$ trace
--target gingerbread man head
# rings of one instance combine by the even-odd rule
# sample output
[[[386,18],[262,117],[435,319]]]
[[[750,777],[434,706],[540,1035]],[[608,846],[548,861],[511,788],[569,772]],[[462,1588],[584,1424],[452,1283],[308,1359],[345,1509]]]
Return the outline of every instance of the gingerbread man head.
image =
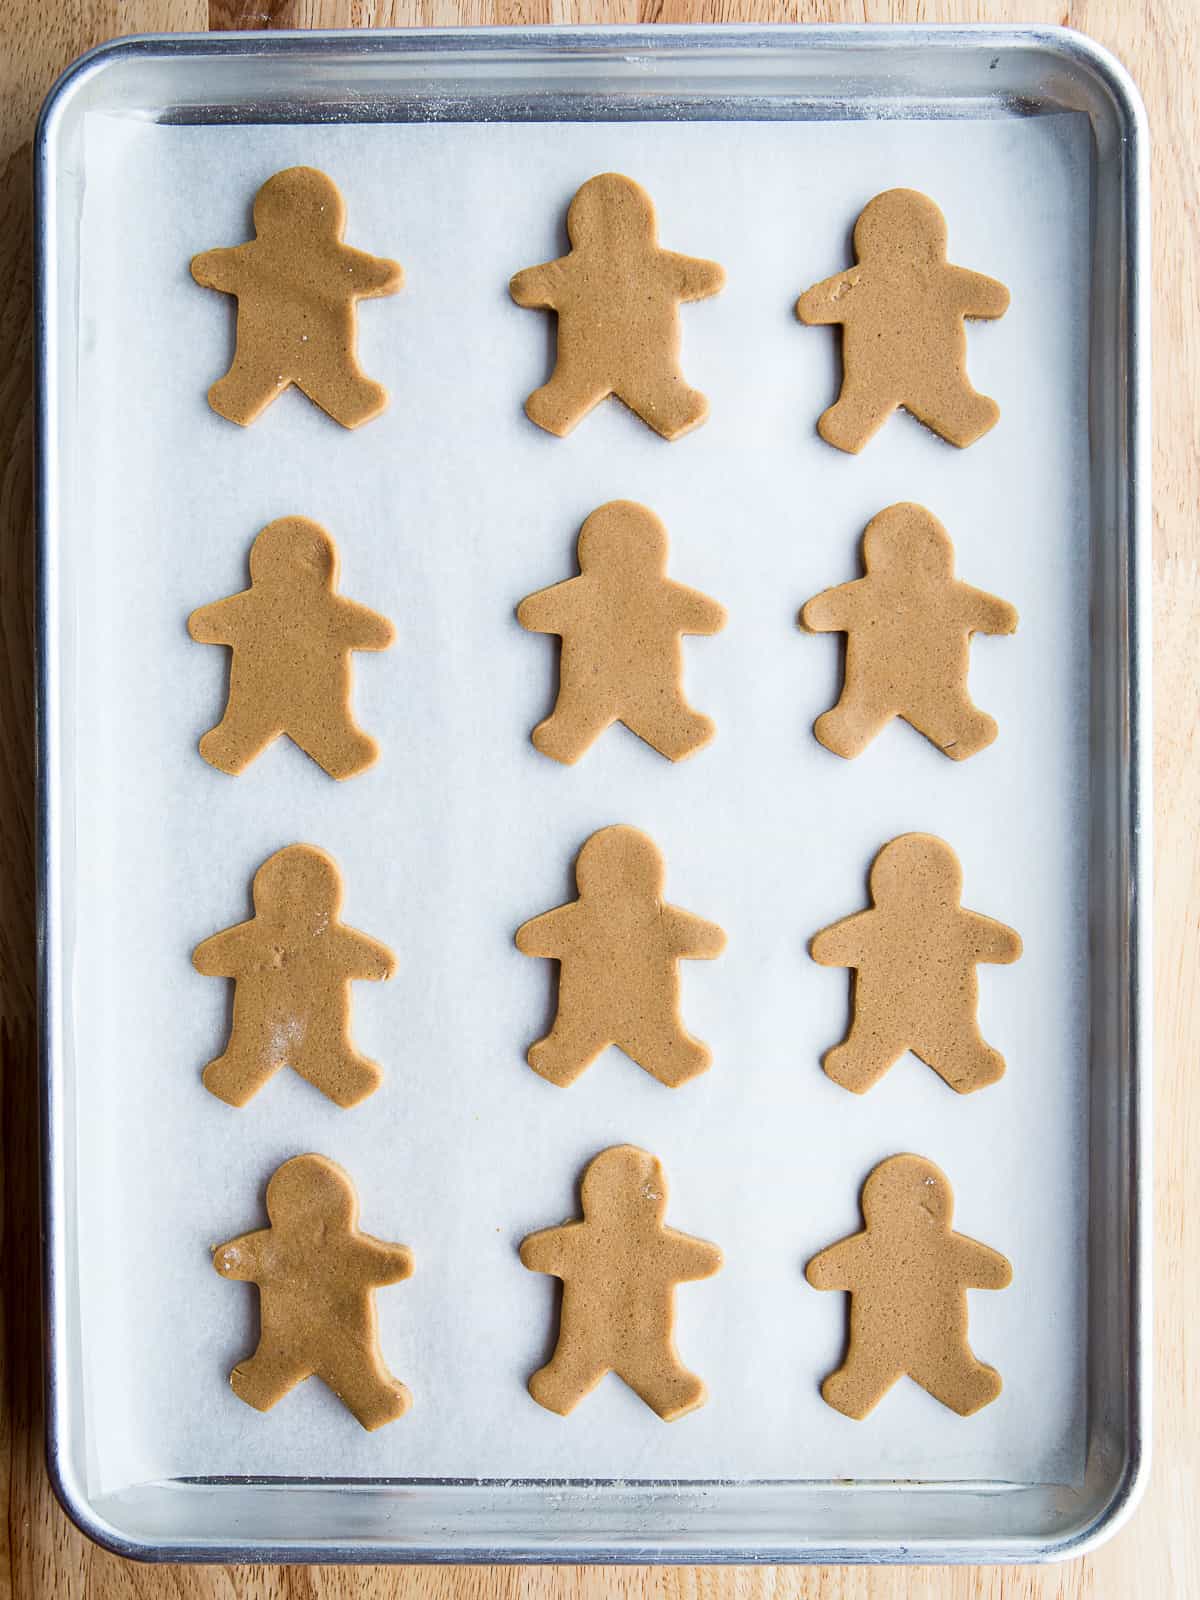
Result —
[[[646,193],[631,179],[617,173],[607,173],[593,178],[582,185],[571,202],[567,217],[568,234],[573,248],[605,255],[628,250],[631,244],[653,249],[657,240],[655,213]]]
[[[356,1197],[352,1188],[332,1163],[316,1155],[302,1155],[287,1161],[274,1174],[268,1184],[266,1195],[267,1212],[273,1228],[291,1234],[326,1236],[345,1233],[354,1227],[357,1215]]]
[[[946,263],[948,236],[944,216],[936,204],[927,197],[911,190],[896,189],[882,193],[870,201],[859,216],[853,234],[855,252],[861,265],[894,263],[906,267],[931,267]]]
[[[645,1151],[636,1151],[637,1169],[632,1171],[631,1147],[613,1147],[595,1157],[586,1170],[580,1187],[585,1220],[620,1234],[633,1234],[657,1229],[664,1221],[667,1204],[665,1173],[658,1158]]]
[[[252,892],[256,916],[272,922],[286,924],[293,936],[301,930],[318,933],[336,919],[342,901],[342,884],[336,865],[328,855],[312,846],[294,845],[278,851],[260,866],[254,877]]]
[[[262,529],[251,547],[249,562],[252,584],[265,587],[278,586],[290,588],[297,583],[331,589],[336,576],[337,558],[333,540],[320,525],[304,517],[279,518]]]
[[[923,507],[903,503],[888,508],[872,519],[864,535],[863,552],[865,566],[871,575],[884,574],[903,580],[916,577],[928,581],[949,581],[954,575],[953,547],[941,526]]]
[[[300,229],[311,235],[324,236],[336,241],[341,238],[345,219],[345,205],[337,186],[323,173],[308,167],[293,167],[272,175],[258,190],[253,205],[253,219],[256,233],[259,238],[275,233],[291,233]]]
[[[644,581],[665,575],[668,557],[668,541],[665,528],[660,519],[646,508],[631,502],[615,501],[603,506],[589,516],[580,532],[577,549],[581,572],[622,577],[632,572]]]
[[[915,1156],[892,1157],[880,1163],[869,1175],[862,1192],[862,1210],[868,1229],[878,1232],[909,1231],[914,1213],[919,1209],[926,1212],[941,1232],[948,1232],[953,1214],[953,1195],[944,1173],[930,1161]]]
[[[902,908],[916,902],[922,907],[949,910],[959,907],[962,890],[962,871],[960,862],[952,849],[939,839],[925,834],[908,834],[891,841],[880,850],[871,867],[869,878],[871,895],[877,908],[886,911]]]
[[[661,897],[665,882],[663,859],[652,841],[638,830],[618,824],[601,830],[589,838],[580,851],[576,866],[576,879],[582,897],[592,894],[639,901]]]

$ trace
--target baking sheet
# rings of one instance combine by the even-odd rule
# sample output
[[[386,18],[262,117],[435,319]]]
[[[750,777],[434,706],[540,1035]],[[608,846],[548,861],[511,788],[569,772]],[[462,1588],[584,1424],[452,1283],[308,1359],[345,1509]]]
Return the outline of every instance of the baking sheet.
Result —
[[[1086,1179],[1087,443],[1085,399],[1090,146],[1087,118],[1067,115],[985,122],[171,128],[129,118],[88,117],[82,238],[79,503],[62,576],[65,679],[75,687],[65,815],[74,936],[69,958],[89,1493],[181,1475],[1078,1480],[1082,1470]],[[969,452],[954,451],[902,416],[854,459],[824,446],[812,426],[837,387],[834,337],[791,316],[796,293],[846,264],[849,228],[867,198],[895,184],[929,191],[948,215],[952,259],[1007,282],[1012,310],[969,334],[972,380],[1001,403],[1002,423]],[[722,261],[727,290],[684,311],[684,371],[713,402],[706,426],[670,447],[612,402],[560,442],[526,422],[520,401],[548,375],[550,324],[507,298],[510,273],[562,251],[565,204],[582,180],[609,168],[634,175],[656,200],[664,246]],[[848,974],[811,963],[805,941],[824,924],[865,904],[865,871],[878,845],[908,828],[940,833],[963,859],[966,904],[1017,927],[1026,950],[1016,967],[980,969],[982,1031],[1010,1062],[1001,1084],[961,1099],[910,1056],[863,1099],[834,1087],[817,1062],[846,1026]],[[710,1074],[672,1094],[612,1050],[565,1093],[529,1072],[522,1052],[548,1021],[552,968],[514,951],[515,926],[573,893],[570,861],[591,830],[620,820],[646,829],[666,854],[669,899],[726,927],[726,956],[683,967],[684,1018],[715,1050]],[[688,694],[719,726],[715,745],[678,768],[614,729],[572,770],[538,756],[526,736],[553,700],[555,645],[514,622],[520,597],[572,574],[578,524],[615,496],[645,501],[671,531],[671,573],[729,607],[725,633],[686,644]],[[678,1348],[711,1389],[705,1408],[666,1427],[612,1376],[566,1421],[537,1408],[523,1388],[553,1339],[555,1286],[516,1260],[522,1235],[577,1213],[577,1174],[591,1154],[618,1140],[653,1149],[667,1166],[671,1223],[723,1246],[722,1274],[678,1291]],[[232,303],[191,284],[190,255],[247,238],[251,196],[265,176],[297,161],[321,165],[344,190],[350,243],[404,263],[403,294],[362,306],[360,356],[393,397],[383,417],[348,435],[291,392],[244,433],[210,413],[203,395],[232,350]],[[385,1358],[415,1395],[407,1418],[370,1436],[314,1381],[262,1417],[235,1400],[225,1375],[256,1335],[255,1293],[212,1272],[208,1245],[263,1223],[262,1189],[281,1160],[311,1148],[342,1162],[358,1185],[365,1229],[414,1248],[416,1276],[377,1297]],[[899,498],[926,503],[951,530],[962,578],[1018,605],[1019,634],[974,643],[971,692],[1002,726],[995,746],[959,767],[898,723],[849,765],[816,745],[809,727],[838,691],[838,641],[794,628],[803,600],[858,573],[858,539],[869,516]],[[1001,1399],[964,1422],[905,1381],[860,1425],[824,1406],[816,1385],[841,1356],[846,1298],[806,1286],[807,1256],[858,1226],[857,1190],[874,1161],[905,1149],[938,1161],[955,1185],[957,1226],[1011,1257],[1013,1287],[971,1296],[972,1345],[1005,1376]],[[356,710],[384,748],[373,771],[339,786],[284,742],[233,781],[201,762],[194,742],[221,712],[228,655],[187,639],[188,611],[245,585],[248,544],[265,521],[291,512],[316,517],[339,541],[343,589],[396,621],[393,650],[356,659]],[[354,1037],[388,1074],[378,1094],[348,1113],[285,1073],[237,1112],[204,1093],[198,1072],[224,1043],[229,988],[190,969],[194,943],[249,914],[249,878],[269,852],[298,839],[330,849],[346,877],[345,920],[393,946],[401,967],[389,985],[355,985]]]

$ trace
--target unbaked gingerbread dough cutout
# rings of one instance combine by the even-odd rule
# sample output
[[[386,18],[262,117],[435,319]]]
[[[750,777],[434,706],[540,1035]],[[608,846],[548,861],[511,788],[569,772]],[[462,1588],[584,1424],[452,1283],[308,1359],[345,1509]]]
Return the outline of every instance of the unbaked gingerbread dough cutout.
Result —
[[[582,526],[577,547],[580,575],[525,598],[516,610],[519,622],[529,631],[556,634],[562,638],[559,691],[553,713],[532,731],[534,747],[564,764],[572,764],[617,720],[669,759],[679,761],[709,743],[716,725],[688,705],[683,692],[683,634],[713,635],[725,625],[726,611],[718,602],[667,577],[668,538],[664,525],[650,509],[630,501],[612,501],[593,512]]]
[[[706,1070],[712,1061],[709,1048],[686,1033],[680,1016],[678,962],[682,959],[714,959],[725,949],[725,934],[719,926],[663,901],[664,862],[652,840],[635,828],[621,825],[601,829],[586,841],[575,863],[579,898],[524,923],[516,933],[516,945],[524,954],[560,962],[557,1011],[551,1033],[531,1046],[526,1059],[536,1072],[558,1086],[569,1086],[612,1043],[661,1083],[675,1088]]]
[[[809,1261],[805,1275],[814,1289],[850,1292],[849,1339],[844,1364],[824,1380],[820,1392],[829,1405],[857,1421],[867,1416],[895,1383],[906,1374],[948,1408],[966,1417],[997,1398],[1003,1386],[998,1371],[976,1359],[968,1342],[967,1288],[1002,1290],[1011,1283],[1012,1268],[1007,1258],[982,1243],[952,1231],[953,1195],[947,1177],[930,1161],[905,1153],[883,1161],[868,1175],[860,1200],[866,1229],[825,1249]]]
[[[1005,1073],[1004,1057],[982,1039],[977,1020],[977,962],[1007,964],[1019,959],[1023,944],[1014,929],[961,906],[962,868],[954,851],[938,837],[913,833],[896,838],[878,851],[868,876],[873,908],[850,916],[820,931],[809,944],[812,958],[821,965],[854,968],[851,1026],[845,1040],[823,1057],[824,1070],[833,1081],[857,1094],[867,1091],[908,1050],[927,1064],[955,1091],[966,1094],[995,1082]]]
[[[550,381],[530,395],[524,409],[534,424],[558,436],[566,436],[601,401],[613,394],[666,440],[678,438],[703,422],[709,411],[707,397],[687,385],[680,364],[680,303],[705,299],[719,292],[725,281],[724,269],[714,262],[684,256],[659,248],[654,208],[647,193],[630,178],[610,172],[590,179],[578,190],[568,210],[567,227],[571,248],[568,256],[518,272],[509,283],[513,300],[522,307],[555,311],[558,319],[556,365]]]
[[[949,442],[962,448],[971,444],[992,428],[1000,415],[995,401],[976,392],[967,377],[965,319],[995,319],[1003,315],[1011,301],[1007,287],[993,279],[948,263],[945,217],[933,201],[914,190],[896,189],[875,196],[859,215],[853,236],[856,265],[808,289],[797,301],[796,314],[807,325],[841,324],[843,377],[839,400],[819,418],[818,431],[827,442],[844,451],[857,454],[894,411],[901,407]]]
[[[199,643],[228,646],[232,651],[227,706],[220,722],[200,739],[199,752],[212,766],[232,775],[239,773],[284,733],[332,777],[345,780],[372,765],[378,757],[378,743],[355,724],[351,708],[351,652],[387,650],[394,638],[393,624],[379,614],[337,593],[338,551],[331,537],[320,525],[304,517],[285,517],[268,524],[255,538],[249,557],[251,587],[195,610],[188,619],[189,634]]]
[[[380,1067],[354,1050],[349,1031],[351,980],[387,980],[395,971],[395,958],[384,945],[340,922],[342,880],[332,857],[311,845],[295,844],[278,851],[260,866],[253,880],[254,918],[205,939],[193,952],[193,966],[204,975],[235,980],[231,1033],[225,1051],[204,1069],[203,1082],[209,1091],[232,1106],[244,1106],[282,1067],[289,1066],[341,1107],[354,1106],[373,1092],[382,1078]]]
[[[366,1430],[374,1430],[402,1416],[411,1405],[410,1391],[387,1371],[380,1350],[373,1290],[408,1278],[414,1269],[411,1251],[403,1245],[385,1243],[358,1230],[358,1200],[350,1177],[331,1160],[308,1153],[285,1162],[271,1177],[265,1194],[270,1227],[237,1237],[213,1248],[213,1266],[223,1277],[255,1283],[260,1295],[260,1337],[254,1354],[234,1366],[229,1379],[236,1396],[259,1411],[268,1411],[295,1386],[311,1376],[318,1376],[341,1400]]]
[[[671,1422],[704,1404],[706,1384],[681,1363],[673,1340],[675,1286],[680,1282],[708,1278],[722,1267],[722,1253],[716,1246],[665,1226],[667,1183],[660,1160],[643,1150],[625,1144],[602,1151],[586,1166],[581,1185],[583,1219],[529,1235],[520,1246],[520,1260],[530,1270],[559,1277],[563,1285],[558,1339],[552,1360],[528,1380],[532,1399],[547,1409],[566,1416],[612,1370],[662,1419]]]
[[[970,644],[973,633],[1012,634],[1018,623],[1016,608],[997,597],[955,580],[953,545],[940,521],[918,504],[900,503],[880,512],[866,527],[862,548],[865,577],[826,591],[807,602],[800,614],[801,625],[810,632],[841,632],[847,635],[843,689],[837,705],[816,720],[814,734],[829,750],[847,759],[856,758],[893,718],[900,717],[954,760],[963,760],[985,748],[997,737],[997,722],[972,704],[967,687]]]
[[[192,276],[199,285],[234,296],[237,301],[236,349],[230,369],[207,392],[212,410],[241,426],[249,425],[292,384],[343,427],[354,428],[378,415],[387,405],[387,390],[364,374],[357,361],[357,301],[396,293],[403,284],[403,272],[398,263],[348,247],[342,241],[346,218],[343,196],[328,175],[310,167],[294,167],[275,174],[258,189],[253,208],[255,239],[238,246],[208,250],[191,259]]]

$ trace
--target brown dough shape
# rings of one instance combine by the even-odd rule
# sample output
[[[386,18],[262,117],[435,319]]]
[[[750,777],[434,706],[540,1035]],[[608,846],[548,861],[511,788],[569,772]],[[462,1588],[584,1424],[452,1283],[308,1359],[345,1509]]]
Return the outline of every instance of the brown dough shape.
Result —
[[[188,619],[189,635],[198,642],[232,648],[228,700],[222,720],[199,740],[199,752],[212,766],[232,775],[239,773],[284,733],[332,777],[344,780],[370,767],[378,757],[378,743],[355,725],[351,709],[351,651],[388,649],[394,638],[393,624],[377,613],[336,593],[339,557],[334,541],[320,525],[304,517],[285,517],[268,524],[255,538],[249,557],[251,588],[195,610]]]
[[[236,349],[230,369],[208,391],[209,404],[215,412],[244,427],[252,422],[292,384],[340,425],[352,429],[381,413],[389,401],[386,389],[366,376],[357,362],[357,300],[394,294],[403,286],[403,269],[395,262],[344,246],[345,205],[339,189],[327,175],[310,167],[294,167],[272,175],[258,190],[253,207],[255,239],[239,246],[209,250],[192,258],[191,273],[197,284],[237,297]]]
[[[553,714],[533,729],[532,742],[543,754],[570,765],[616,720],[668,758],[678,762],[710,742],[716,729],[711,719],[692,710],[684,697],[681,635],[717,633],[727,621],[724,607],[699,592],[667,578],[668,537],[661,520],[645,506],[629,501],[613,501],[597,509],[586,520],[578,537],[579,576],[528,596],[517,608],[518,621],[529,631],[556,634],[562,638],[559,692]]]
[[[390,979],[395,969],[395,956],[383,945],[339,921],[343,885],[335,862],[324,852],[310,845],[294,844],[278,851],[260,866],[253,879],[254,918],[205,939],[193,952],[193,965],[201,974],[235,980],[232,1026],[225,1052],[205,1067],[202,1080],[209,1091],[232,1106],[244,1106],[284,1065],[292,1068],[341,1107],[353,1106],[375,1091],[382,1077],[379,1066],[354,1051],[349,1035],[350,981]]]
[[[932,200],[915,191],[897,188],[874,197],[859,215],[853,234],[856,265],[808,289],[797,302],[796,314],[806,325],[842,325],[843,377],[839,400],[819,418],[818,431],[827,442],[846,452],[857,454],[896,409],[902,407],[919,421],[957,447],[969,446],[995,425],[1000,413],[995,401],[974,391],[967,376],[965,318],[994,319],[1003,315],[1010,302],[1009,290],[995,279],[948,264],[946,220]]]
[[[723,1264],[722,1252],[714,1245],[665,1226],[667,1183],[659,1158],[631,1145],[607,1148],[589,1162],[581,1182],[583,1219],[529,1235],[520,1246],[520,1259],[527,1269],[559,1277],[563,1285],[558,1339],[552,1360],[529,1378],[528,1391],[538,1404],[565,1417],[612,1370],[663,1420],[672,1421],[703,1405],[708,1393],[702,1380],[682,1366],[673,1341],[675,1284],[713,1276]]]
[[[567,228],[571,246],[568,256],[518,272],[509,283],[512,299],[522,307],[556,311],[558,318],[556,365],[551,380],[528,397],[524,410],[532,422],[554,435],[565,436],[602,400],[613,394],[665,439],[674,440],[702,423],[709,413],[707,397],[687,386],[679,362],[681,335],[678,304],[714,296],[725,284],[725,272],[718,264],[660,249],[654,207],[645,191],[630,178],[610,172],[590,179],[576,193],[567,212]]]
[[[374,1430],[402,1416],[412,1404],[409,1389],[390,1374],[380,1354],[373,1290],[409,1278],[414,1267],[411,1251],[403,1245],[385,1243],[358,1230],[358,1200],[351,1179],[337,1164],[320,1155],[306,1153],[281,1164],[267,1184],[266,1203],[270,1226],[212,1247],[213,1266],[225,1278],[253,1282],[259,1289],[260,1336],[254,1355],[235,1364],[229,1379],[237,1398],[265,1413],[298,1384],[315,1374],[337,1395],[365,1429]]]
[[[709,1068],[711,1050],[684,1030],[679,1010],[678,960],[719,957],[727,941],[722,928],[663,901],[664,862],[652,840],[635,828],[619,825],[599,830],[586,841],[575,862],[579,898],[526,922],[517,930],[516,945],[524,954],[560,962],[557,1011],[551,1033],[531,1046],[526,1057],[533,1070],[558,1086],[568,1086],[612,1043],[660,1082],[673,1089]]]
[[[844,1041],[823,1056],[823,1069],[833,1081],[857,1094],[869,1090],[906,1051],[912,1051],[958,1093],[967,1093],[996,1082],[1006,1070],[1003,1056],[984,1042],[977,1023],[977,962],[1010,964],[1022,954],[1020,936],[1005,924],[961,907],[962,869],[956,854],[942,839],[914,832],[897,838],[879,849],[868,876],[872,908],[841,920],[819,932],[811,941],[810,954],[821,965],[854,968],[851,1027]]]
[[[865,1230],[827,1247],[807,1263],[806,1278],[815,1289],[850,1292],[849,1341],[843,1365],[824,1380],[820,1392],[829,1405],[853,1419],[863,1420],[901,1377],[907,1375],[948,1408],[966,1417],[997,1398],[1003,1387],[999,1372],[975,1359],[968,1341],[967,1288],[1003,1289],[1011,1283],[1012,1267],[1003,1255],[969,1237],[951,1231],[954,1196],[946,1176],[933,1163],[913,1154],[900,1154],[883,1161],[869,1174],[860,1196]]]
[[[899,503],[877,514],[868,525],[861,544],[865,577],[826,591],[807,602],[800,614],[801,625],[810,632],[841,632],[847,635],[843,691],[836,706],[818,718],[813,731],[820,743],[842,758],[856,758],[894,717],[900,717],[954,760],[963,760],[988,746],[996,738],[997,722],[974,706],[968,692],[969,650],[972,633],[1011,634],[1019,621],[1013,605],[954,579],[954,548],[942,524],[919,504]]]

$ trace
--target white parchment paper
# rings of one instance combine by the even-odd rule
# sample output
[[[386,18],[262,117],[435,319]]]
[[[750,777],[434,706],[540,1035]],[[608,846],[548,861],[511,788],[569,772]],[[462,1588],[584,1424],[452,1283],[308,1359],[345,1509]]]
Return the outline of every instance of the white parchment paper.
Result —
[[[65,682],[73,683],[71,951],[84,1392],[92,1493],[172,1474],[1077,1479],[1082,1467],[1086,1076],[1087,595],[1086,362],[1089,142],[1082,116],[984,122],[174,128],[92,117],[84,150],[78,496],[63,567]],[[835,335],[794,321],[796,294],[848,263],[848,231],[866,199],[897,184],[929,192],[947,213],[953,261],[1000,277],[1013,291],[1005,319],[970,329],[971,377],[1002,406],[1000,426],[968,452],[954,451],[902,415],[854,459],[821,443],[813,424],[836,391]],[[566,204],[582,180],[612,168],[637,177],[657,203],[663,245],[725,264],[726,292],[684,311],[686,374],[712,401],[709,423],[669,446],[611,401],[560,442],[526,422],[520,403],[549,373],[551,321],[508,300],[511,272],[562,252]],[[910,1056],[862,1099],[829,1083],[817,1063],[847,1024],[848,973],[815,967],[805,943],[824,924],[865,905],[865,870],[880,844],[910,828],[941,834],[962,856],[966,904],[1018,928],[1026,954],[1013,968],[981,968],[981,1027],[1010,1063],[998,1086],[960,1098]],[[527,736],[554,696],[555,644],[518,628],[512,609],[526,593],[573,575],[576,531],[592,508],[617,496],[644,501],[666,519],[673,575],[729,607],[725,633],[686,645],[688,695],[718,723],[716,744],[679,767],[615,728],[572,770],[537,755]],[[611,1050],[568,1092],[546,1085],[522,1060],[549,1017],[553,969],[514,950],[516,925],[572,895],[571,859],[591,830],[620,820],[645,828],[666,854],[669,899],[726,927],[727,955],[683,969],[685,1021],[716,1053],[710,1074],[673,1094]],[[523,1385],[552,1343],[556,1286],[518,1263],[522,1235],[576,1214],[581,1165],[620,1140],[656,1151],[671,1179],[670,1223],[722,1245],[725,1270],[678,1293],[678,1348],[712,1391],[705,1408],[667,1427],[612,1376],[566,1422],[533,1404]],[[273,171],[303,161],[328,170],[347,197],[350,243],[404,263],[403,294],[361,308],[361,359],[392,395],[385,415],[350,435],[292,391],[245,432],[211,413],[204,396],[232,351],[233,303],[189,280],[193,253],[248,238],[251,196]],[[855,763],[827,754],[809,729],[838,692],[839,642],[796,630],[803,600],[855,575],[866,520],[898,498],[924,502],[951,530],[961,577],[1017,604],[1020,632],[974,643],[971,690],[1003,730],[995,746],[960,767],[896,723]],[[824,1405],[817,1383],[841,1358],[847,1302],[804,1283],[807,1256],[858,1226],[858,1190],[873,1162],[905,1150],[943,1166],[957,1193],[956,1225],[1012,1258],[1012,1288],[970,1295],[972,1344],[1005,1378],[1002,1398],[964,1422],[905,1381],[860,1425]],[[212,1271],[208,1245],[264,1223],[262,1189],[281,1160],[314,1149],[353,1174],[366,1230],[414,1249],[416,1276],[377,1295],[385,1359],[416,1397],[406,1419],[370,1436],[313,1380],[262,1417],[232,1396],[226,1373],[256,1338],[256,1292]],[[318,518],[340,544],[343,590],[395,620],[395,648],[356,660],[356,711],[384,748],[374,770],[339,786],[284,741],[235,781],[207,767],[194,745],[222,708],[229,657],[186,636],[189,610],[245,586],[249,542],[266,521],[291,512]],[[195,975],[188,958],[198,940],[249,915],[249,879],[269,852],[299,839],[331,850],[346,878],[345,920],[396,949],[398,976],[355,988],[354,1037],[387,1071],[379,1093],[349,1113],[284,1073],[239,1112],[207,1095],[198,1075],[226,1038],[229,985]]]

